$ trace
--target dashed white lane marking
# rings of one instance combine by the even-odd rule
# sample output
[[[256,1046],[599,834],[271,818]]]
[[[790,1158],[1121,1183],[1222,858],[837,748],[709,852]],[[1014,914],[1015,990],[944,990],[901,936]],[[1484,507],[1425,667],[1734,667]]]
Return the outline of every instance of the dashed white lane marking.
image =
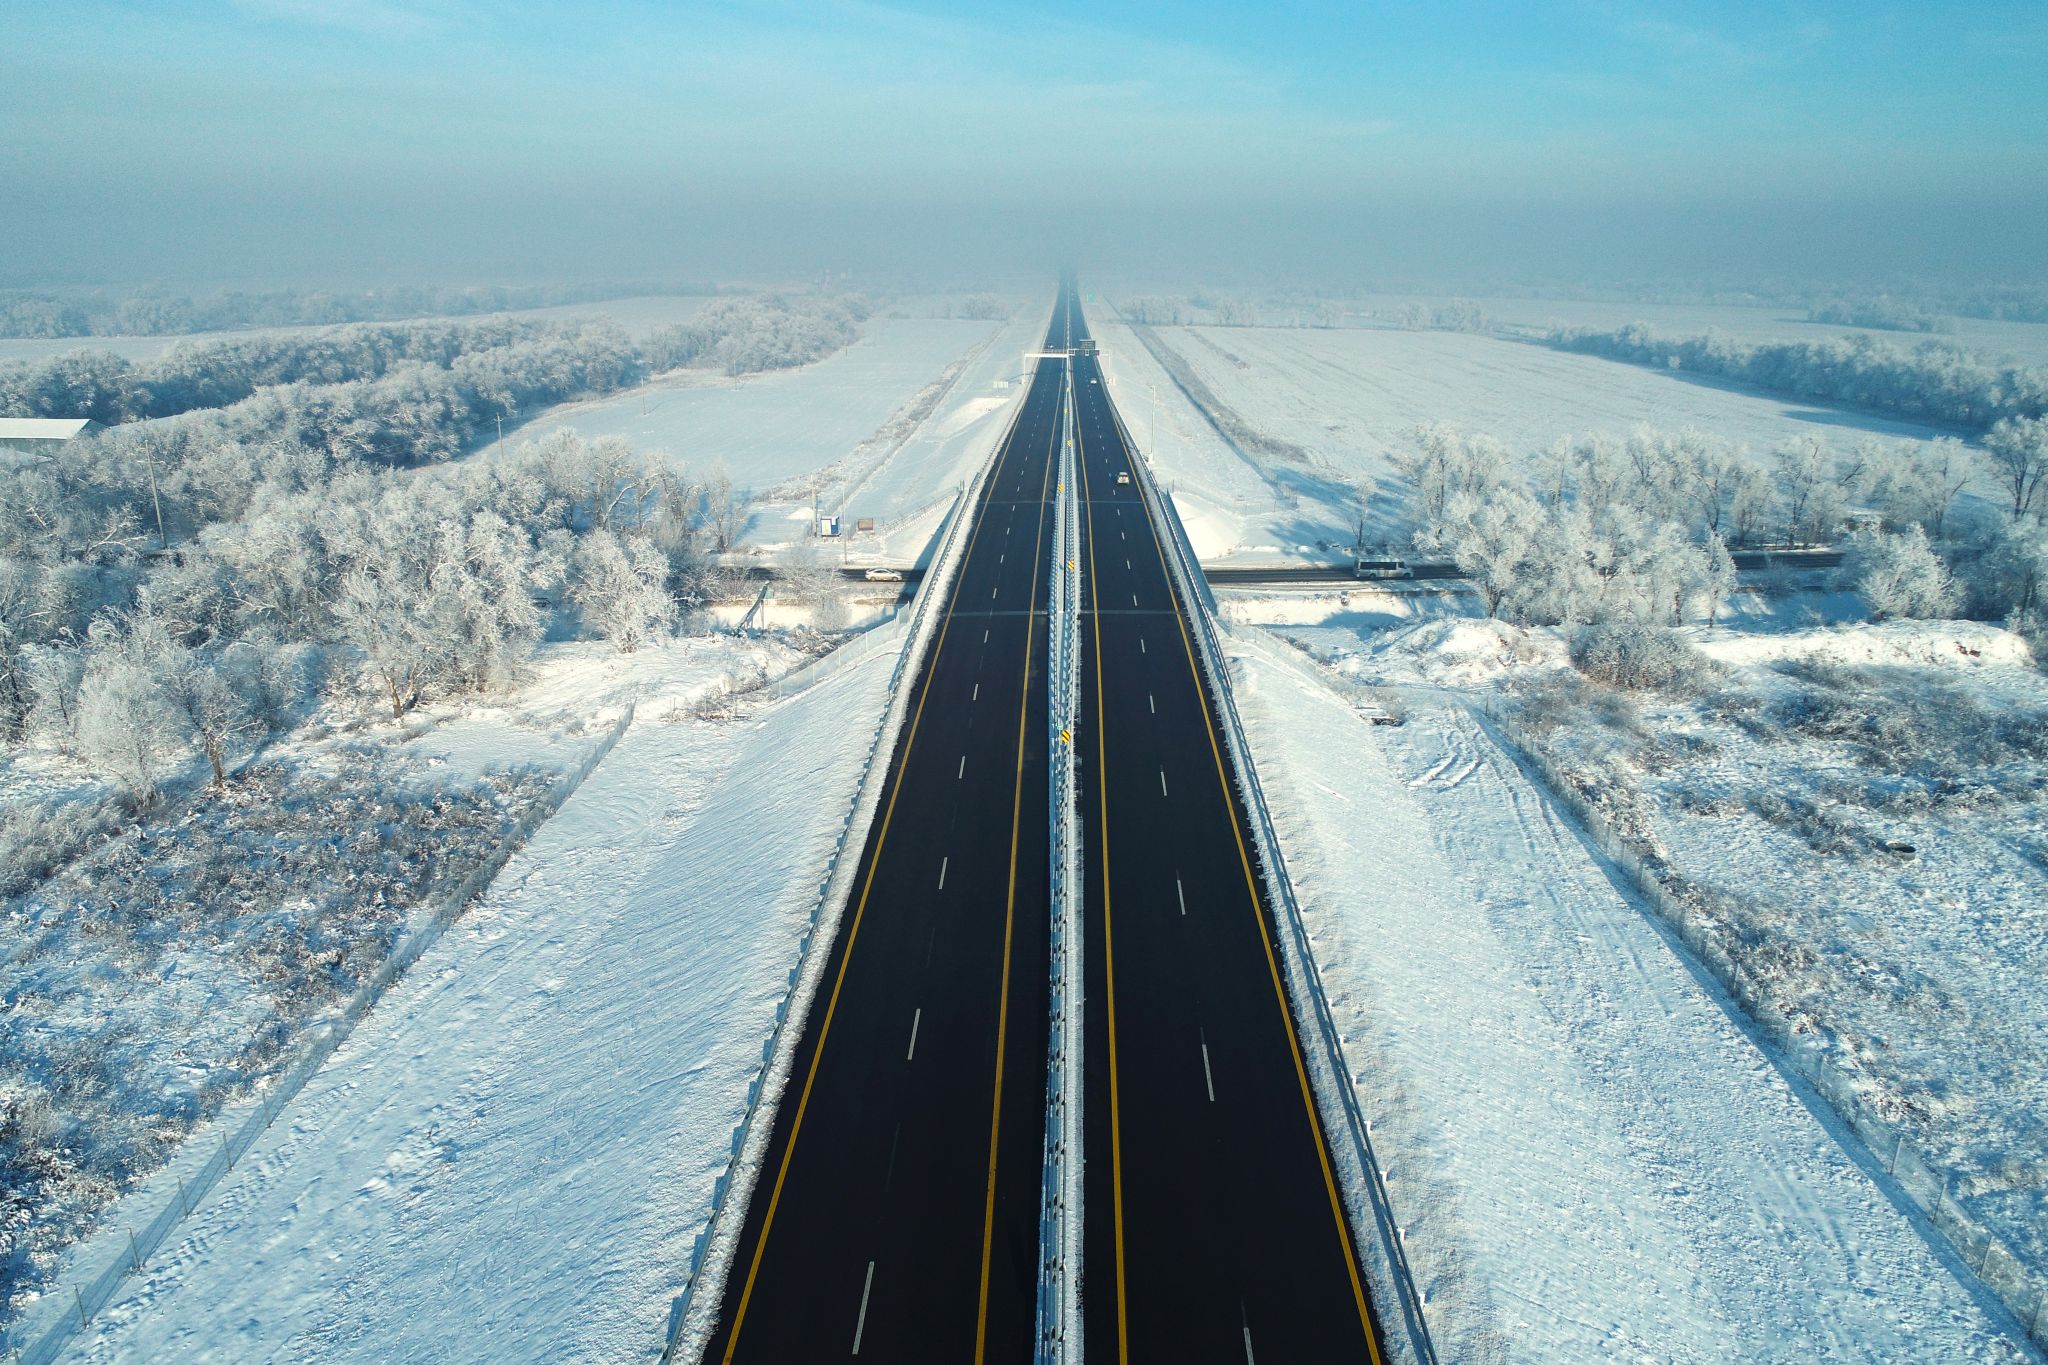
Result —
[[[1148,708],[1152,714],[1156,714],[1156,699],[1153,694],[1148,694]]]
[[[938,889],[942,890],[944,886],[949,862],[949,855],[942,858],[942,863],[938,881]]]
[[[1160,772],[1160,778],[1163,797],[1167,795],[1167,784],[1166,775],[1163,769]]]
[[[1183,916],[1187,915],[1183,885],[1181,879],[1176,875],[1176,890],[1180,913]]]
[[[875,1262],[871,1260],[868,1264],[859,1313],[852,1345],[851,1354],[857,1356],[860,1351],[860,1345],[864,1327],[865,1316],[872,1284]]]
[[[909,1044],[906,1056],[906,1061],[914,1060],[914,1054],[918,1031],[921,1020],[921,1007],[917,1007],[914,1013],[912,1028],[909,1037]]]
[[[1139,600],[1137,595],[1133,593],[1132,598],[1133,606],[1135,607],[1139,605]]]
[[[971,697],[971,701],[978,701],[978,695],[979,685],[977,681],[973,686],[973,692]]]
[[[991,592],[991,598],[993,599],[997,597],[999,589],[996,587],[992,587]]]
[[[984,644],[988,643],[990,634],[989,628],[985,628],[984,635]]]
[[[1140,637],[1139,641],[1140,645],[1141,653],[1142,654],[1147,652],[1144,638]]]
[[[963,754],[960,760],[959,768],[956,774],[956,780],[960,780],[964,779],[964,773],[965,755]]]
[[[1205,1081],[1209,1101],[1214,1104],[1215,1098],[1210,1060],[1206,1042],[1205,1032],[1201,1032],[1201,1051]]]

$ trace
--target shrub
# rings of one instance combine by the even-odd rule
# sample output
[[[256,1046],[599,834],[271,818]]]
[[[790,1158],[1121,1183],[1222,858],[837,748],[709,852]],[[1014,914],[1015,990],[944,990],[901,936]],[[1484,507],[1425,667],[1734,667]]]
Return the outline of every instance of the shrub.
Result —
[[[1587,625],[1574,634],[1570,648],[1571,660],[1581,673],[1594,680],[1631,691],[1658,690],[1686,693],[1701,692],[1717,675],[1718,669],[1710,660],[1668,629],[1632,623]]]

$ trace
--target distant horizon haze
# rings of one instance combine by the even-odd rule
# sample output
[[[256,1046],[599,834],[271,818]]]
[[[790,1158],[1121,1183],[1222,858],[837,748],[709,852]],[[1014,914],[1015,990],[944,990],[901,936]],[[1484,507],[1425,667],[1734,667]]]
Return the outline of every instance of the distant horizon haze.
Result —
[[[2047,12],[2035,4],[1635,3],[1307,6],[996,4],[962,14],[922,4],[484,6],[469,0],[174,0],[157,6],[94,0],[44,9],[6,0],[12,62],[0,95],[0,230],[9,242],[0,284],[312,284],[826,274],[936,281],[1032,279],[1066,262],[1101,275],[1351,287],[1383,280],[1468,288],[1511,282],[2037,280],[2048,276]]]

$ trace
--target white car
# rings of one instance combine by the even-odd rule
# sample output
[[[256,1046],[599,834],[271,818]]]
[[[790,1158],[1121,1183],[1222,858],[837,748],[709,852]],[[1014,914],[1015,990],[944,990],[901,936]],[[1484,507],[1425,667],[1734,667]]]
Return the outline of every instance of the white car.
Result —
[[[865,580],[872,582],[903,582],[903,575],[900,571],[884,568],[869,568],[865,574]]]
[[[1119,471],[1116,482],[1120,485],[1125,485],[1131,482],[1129,471]]]

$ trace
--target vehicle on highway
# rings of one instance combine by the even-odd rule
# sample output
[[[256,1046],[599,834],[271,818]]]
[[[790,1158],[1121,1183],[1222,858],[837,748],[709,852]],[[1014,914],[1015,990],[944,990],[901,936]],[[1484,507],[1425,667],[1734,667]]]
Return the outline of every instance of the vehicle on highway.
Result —
[[[903,582],[903,575],[900,571],[884,568],[869,568],[865,574],[865,580],[872,582]]]
[[[1403,559],[1391,557],[1372,557],[1362,556],[1355,559],[1354,576],[1360,580],[1412,578],[1413,571]]]
[[[1129,484],[1131,481],[1129,471],[1120,471],[1117,476],[1117,483],[1121,485]]]

